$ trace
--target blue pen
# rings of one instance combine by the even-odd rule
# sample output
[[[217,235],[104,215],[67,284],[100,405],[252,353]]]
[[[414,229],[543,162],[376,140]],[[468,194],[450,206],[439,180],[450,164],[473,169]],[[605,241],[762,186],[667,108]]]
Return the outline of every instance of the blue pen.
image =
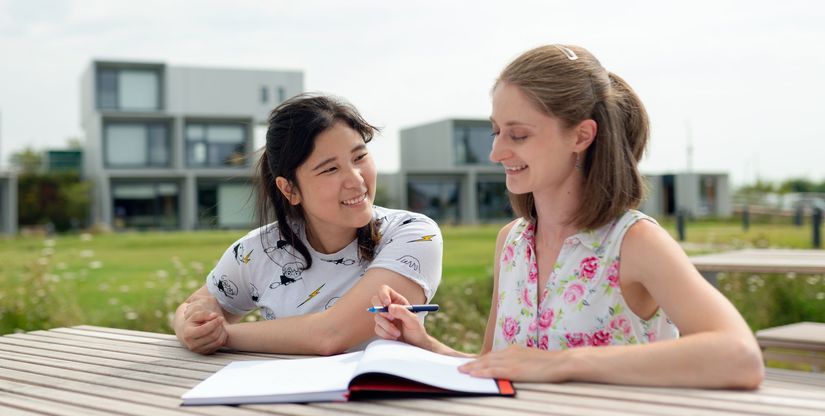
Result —
[[[439,310],[439,305],[435,304],[428,304],[426,305],[406,305],[406,309],[414,313],[421,312],[434,312]],[[388,306],[373,306],[367,309],[368,312],[375,313],[384,312],[384,313],[388,312]]]

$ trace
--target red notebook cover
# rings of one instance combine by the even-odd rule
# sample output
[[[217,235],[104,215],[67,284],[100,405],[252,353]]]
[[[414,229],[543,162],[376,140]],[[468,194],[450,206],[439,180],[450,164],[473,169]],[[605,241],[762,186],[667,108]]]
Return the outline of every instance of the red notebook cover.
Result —
[[[352,380],[349,386],[348,400],[387,398],[416,398],[432,396],[478,396],[487,394],[472,393],[443,389],[426,384],[386,374],[368,373],[359,376]],[[515,390],[510,380],[496,379],[499,391],[497,395],[511,397],[515,397]]]

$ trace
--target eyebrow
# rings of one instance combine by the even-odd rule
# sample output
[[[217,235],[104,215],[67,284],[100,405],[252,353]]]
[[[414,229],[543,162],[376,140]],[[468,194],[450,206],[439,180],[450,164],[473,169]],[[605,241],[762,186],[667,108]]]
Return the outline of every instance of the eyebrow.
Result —
[[[313,166],[312,171],[318,170],[319,169],[325,165],[329,163],[334,161],[336,159],[335,157],[331,157],[322,161],[314,167]],[[362,143],[353,148],[350,153],[355,153],[359,151],[365,150],[367,148],[366,144]]]
[[[520,125],[532,127],[537,127],[534,125],[529,123],[518,121],[509,121],[503,125],[508,126],[515,126]],[[495,121],[492,116],[489,119],[491,123],[495,123]]]

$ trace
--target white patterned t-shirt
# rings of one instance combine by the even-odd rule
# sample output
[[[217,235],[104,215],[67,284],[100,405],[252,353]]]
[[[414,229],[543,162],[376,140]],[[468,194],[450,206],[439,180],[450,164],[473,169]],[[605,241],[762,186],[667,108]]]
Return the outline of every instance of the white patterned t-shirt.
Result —
[[[373,215],[380,223],[379,230],[381,238],[371,262],[359,262],[356,239],[337,253],[323,254],[315,251],[307,241],[304,224],[294,224],[293,229],[309,251],[312,261],[311,267],[306,270],[306,261],[296,249],[281,238],[276,222],[252,231],[230,246],[207,277],[206,282],[209,291],[226,311],[236,315],[242,315],[259,308],[264,319],[274,319],[319,312],[329,308],[359,280],[371,268],[383,268],[400,274],[421,286],[428,302],[433,298],[441,279],[443,241],[439,227],[434,221],[424,215],[401,210],[393,210],[375,206]]]

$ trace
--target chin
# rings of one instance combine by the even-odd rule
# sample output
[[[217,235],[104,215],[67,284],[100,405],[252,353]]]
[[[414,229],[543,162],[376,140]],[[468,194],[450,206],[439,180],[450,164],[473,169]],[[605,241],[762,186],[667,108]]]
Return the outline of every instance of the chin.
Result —
[[[373,210],[370,204],[368,207],[349,218],[352,222],[352,223],[355,228],[360,228],[365,226],[370,223],[373,218]]]

